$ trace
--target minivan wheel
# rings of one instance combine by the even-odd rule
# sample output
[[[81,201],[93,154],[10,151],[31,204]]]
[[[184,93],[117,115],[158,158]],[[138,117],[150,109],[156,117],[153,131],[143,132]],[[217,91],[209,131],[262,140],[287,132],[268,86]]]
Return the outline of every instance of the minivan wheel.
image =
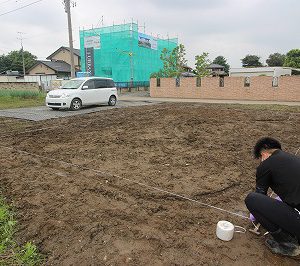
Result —
[[[109,106],[115,106],[117,101],[115,96],[110,96],[108,103]]]
[[[70,109],[73,111],[80,110],[82,106],[82,103],[80,99],[76,98],[74,99],[73,99],[70,105]]]

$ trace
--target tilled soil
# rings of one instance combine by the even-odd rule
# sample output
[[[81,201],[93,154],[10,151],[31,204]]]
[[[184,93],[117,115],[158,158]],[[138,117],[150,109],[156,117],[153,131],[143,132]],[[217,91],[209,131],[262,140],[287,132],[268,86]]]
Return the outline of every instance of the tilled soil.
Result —
[[[299,110],[274,110],[267,108],[228,107],[223,105],[185,104],[160,104],[158,105],[110,110],[83,116],[37,123],[1,118],[0,171],[1,192],[14,204],[18,215],[19,225],[17,236],[20,242],[33,241],[46,257],[45,265],[298,265],[296,261],[271,254],[264,245],[264,236],[258,237],[248,233],[235,235],[231,242],[223,242],[215,237],[216,222],[224,219],[247,228],[252,227],[247,220],[149,188],[151,186],[189,197],[193,199],[244,215],[248,215],[244,203],[244,197],[254,188],[256,163],[251,154],[251,150],[258,137],[271,136],[280,139],[285,150],[295,153],[299,147],[300,123]],[[137,181],[149,186],[138,185]]]

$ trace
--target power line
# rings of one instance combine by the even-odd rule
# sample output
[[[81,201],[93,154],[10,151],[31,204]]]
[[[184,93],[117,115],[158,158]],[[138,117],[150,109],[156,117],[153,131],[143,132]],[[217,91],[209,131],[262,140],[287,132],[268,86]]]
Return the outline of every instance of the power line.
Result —
[[[39,0],[28,4],[12,10],[1,14],[0,15],[1,16],[14,12],[18,10],[23,9],[27,7],[35,4],[39,2],[43,1],[45,0]]]
[[[7,3],[13,0],[7,0],[2,2],[1,1],[0,5]],[[15,0],[17,2],[21,0]]]

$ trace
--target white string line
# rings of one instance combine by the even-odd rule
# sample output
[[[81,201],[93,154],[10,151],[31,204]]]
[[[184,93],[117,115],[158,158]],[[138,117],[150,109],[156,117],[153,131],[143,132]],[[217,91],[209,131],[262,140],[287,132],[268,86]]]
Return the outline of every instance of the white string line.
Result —
[[[259,224],[257,225],[252,221],[251,221],[253,225],[258,232],[259,229]]]
[[[147,184],[137,181],[133,180],[123,177],[98,170],[90,168],[76,164],[67,162],[61,160],[55,159],[40,155],[21,150],[11,147],[0,145],[2,148],[10,150],[14,150],[18,152],[51,161],[57,162],[68,165],[76,167],[84,170],[88,170],[105,176],[116,177],[116,178],[125,180],[129,182],[137,184],[141,186],[167,194],[196,203],[201,205],[227,213],[245,219],[250,220],[250,218],[241,214],[226,210],[222,208],[218,207],[198,201],[199,200],[192,199],[186,196],[174,193],[157,187],[151,186]]]
[[[60,125],[58,126],[49,127],[43,128],[30,130],[26,130],[22,132],[17,132],[13,134],[0,135],[0,138],[5,137],[15,137],[13,136],[29,133],[36,132],[45,130],[58,128],[62,126]],[[86,124],[82,125],[78,126],[80,127],[84,127],[88,125]],[[164,110],[168,108],[162,108],[158,110]],[[237,121],[230,121],[228,122],[232,123],[230,122],[234,123]],[[297,154],[300,149],[300,146],[296,154],[297,156]],[[147,110],[149,112],[153,110]]]
[[[66,125],[58,125],[60,126],[47,127],[38,129],[26,130],[21,132],[17,132],[13,134],[0,135],[0,138],[5,137],[14,137],[14,136],[23,134],[28,133],[36,132],[45,130],[50,129],[60,128]],[[85,127],[89,125],[87,124],[83,124],[79,125],[79,127]],[[158,110],[166,110],[169,108],[161,108]],[[153,110],[147,110],[147,112],[153,112]],[[145,114],[145,111],[144,112]]]
[[[49,127],[37,129],[27,130],[20,132],[19,132],[12,134],[2,135],[0,136],[1,138],[6,137],[15,137],[15,136],[24,134],[29,133],[41,131],[50,129],[54,129],[62,126],[52,126],[54,127]]]

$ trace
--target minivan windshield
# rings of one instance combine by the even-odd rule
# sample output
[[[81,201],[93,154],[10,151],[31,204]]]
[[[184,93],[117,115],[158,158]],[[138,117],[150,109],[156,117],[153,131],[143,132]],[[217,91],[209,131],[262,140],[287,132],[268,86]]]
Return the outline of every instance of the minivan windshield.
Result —
[[[78,89],[80,86],[85,80],[71,80],[69,81],[62,86],[61,89]]]

